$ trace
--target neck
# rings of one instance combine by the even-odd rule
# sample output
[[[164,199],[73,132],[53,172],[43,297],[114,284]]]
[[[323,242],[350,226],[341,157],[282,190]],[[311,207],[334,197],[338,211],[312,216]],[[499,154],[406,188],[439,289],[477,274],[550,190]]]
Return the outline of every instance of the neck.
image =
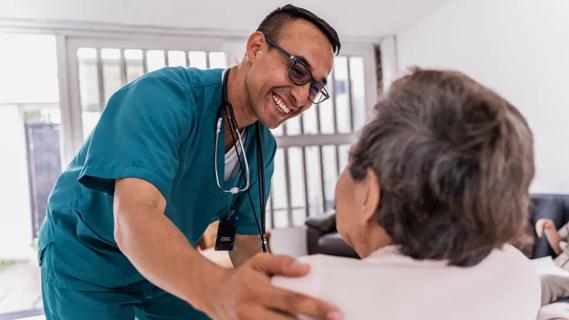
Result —
[[[227,83],[227,100],[231,103],[237,124],[239,129],[245,128],[255,122],[257,119],[253,112],[252,113],[251,104],[246,85],[246,72],[245,67],[241,64],[233,67],[226,72],[229,72]]]
[[[246,79],[244,67],[240,64],[226,71],[229,72],[227,79],[227,100],[231,103],[237,124],[237,125],[240,130],[252,124],[257,120],[249,107],[250,106],[250,102],[246,88]],[[224,148],[226,153],[234,144],[234,140],[231,134],[228,117],[227,114],[224,121]]]

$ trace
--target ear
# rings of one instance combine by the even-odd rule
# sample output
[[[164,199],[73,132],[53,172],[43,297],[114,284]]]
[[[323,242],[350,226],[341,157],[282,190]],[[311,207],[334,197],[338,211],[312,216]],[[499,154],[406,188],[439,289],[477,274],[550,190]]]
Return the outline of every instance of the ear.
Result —
[[[367,171],[365,180],[363,181],[365,190],[365,196],[363,199],[363,209],[362,222],[366,224],[373,222],[374,224],[378,223],[375,220],[377,215],[380,202],[380,197],[381,189],[378,176],[373,170],[368,168]]]
[[[251,34],[248,39],[246,46],[246,59],[250,62],[254,62],[258,57],[262,50],[265,45],[265,38],[263,32],[256,31]]]

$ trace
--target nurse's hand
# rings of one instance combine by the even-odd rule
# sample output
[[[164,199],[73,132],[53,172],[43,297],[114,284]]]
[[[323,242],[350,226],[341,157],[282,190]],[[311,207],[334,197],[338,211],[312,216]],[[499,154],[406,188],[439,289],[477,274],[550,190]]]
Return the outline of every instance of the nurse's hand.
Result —
[[[309,266],[295,261],[292,257],[259,253],[245,263],[237,269],[226,269],[226,273],[210,285],[211,290],[208,294],[209,305],[206,311],[213,319],[296,319],[295,314],[303,314],[315,319],[342,319],[342,314],[337,308],[323,301],[298,293],[274,287],[270,284],[270,276],[277,275],[292,277],[299,277],[308,273]]]

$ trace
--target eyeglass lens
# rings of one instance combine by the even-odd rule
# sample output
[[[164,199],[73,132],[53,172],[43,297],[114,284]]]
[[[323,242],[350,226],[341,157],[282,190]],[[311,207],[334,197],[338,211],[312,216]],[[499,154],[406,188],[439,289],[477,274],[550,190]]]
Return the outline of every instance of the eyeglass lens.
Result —
[[[298,61],[294,61],[290,67],[289,72],[289,76],[292,81],[297,85],[301,86],[306,84],[306,83],[310,82],[309,99],[314,103],[319,103],[325,100],[324,88],[321,84],[317,82],[312,80],[312,76],[310,72],[306,67],[306,66]]]

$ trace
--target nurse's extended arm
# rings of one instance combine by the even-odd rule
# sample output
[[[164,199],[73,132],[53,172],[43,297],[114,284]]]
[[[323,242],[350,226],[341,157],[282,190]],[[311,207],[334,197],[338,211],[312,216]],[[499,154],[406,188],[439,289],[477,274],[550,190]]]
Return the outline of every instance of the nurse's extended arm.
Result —
[[[128,258],[142,275],[161,288],[181,298],[216,319],[292,319],[277,310],[298,314],[305,314],[317,319],[338,319],[338,310],[325,302],[286,290],[273,287],[270,283],[270,276],[277,275],[295,277],[306,275],[309,266],[295,262],[292,257],[258,254],[236,269],[224,269],[207,260],[192,247],[185,237],[165,215],[166,201],[158,189],[144,180],[134,178],[116,179],[114,200],[115,239],[120,249]]]

